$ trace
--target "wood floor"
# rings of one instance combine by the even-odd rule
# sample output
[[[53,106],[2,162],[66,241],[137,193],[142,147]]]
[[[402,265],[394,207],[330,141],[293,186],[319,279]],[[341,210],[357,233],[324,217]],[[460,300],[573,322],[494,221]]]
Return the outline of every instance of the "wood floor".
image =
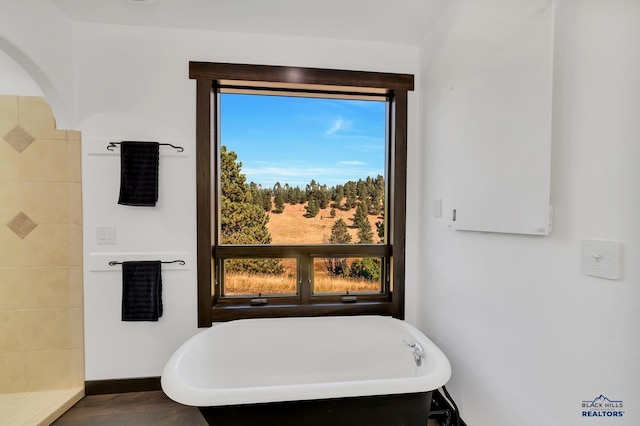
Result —
[[[126,393],[86,396],[56,421],[52,426],[109,426],[114,425],[123,426],[203,426],[207,425],[197,408],[184,406],[173,401],[166,397],[162,391]],[[439,426],[438,421],[430,420],[428,426]]]
[[[152,391],[148,392],[139,392],[86,396],[56,421],[52,425],[57,426],[109,426],[113,425],[126,426],[144,426],[148,425],[167,426],[183,425],[188,426],[206,426],[207,424],[197,408],[184,406],[173,401],[166,397],[162,391]]]

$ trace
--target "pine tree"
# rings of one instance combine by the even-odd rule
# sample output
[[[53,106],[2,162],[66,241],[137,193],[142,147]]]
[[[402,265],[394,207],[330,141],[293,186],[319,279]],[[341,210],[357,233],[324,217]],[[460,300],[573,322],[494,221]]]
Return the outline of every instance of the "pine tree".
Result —
[[[341,217],[333,224],[329,241],[330,244],[347,244],[351,242],[351,235],[349,234],[346,222]],[[347,258],[329,258],[325,260],[325,268],[330,275],[337,276],[344,276],[348,271]]]
[[[283,213],[283,212],[285,208],[285,201],[284,190],[280,190],[276,192],[275,192],[274,196],[275,210],[276,213]]]
[[[379,215],[382,211],[382,200],[383,194],[379,191],[377,187],[374,186],[370,194],[371,199],[370,210],[370,214],[375,215]]]
[[[356,188],[356,192],[358,197],[360,201],[363,201],[367,196],[367,187],[366,182],[361,179],[357,181]]]
[[[266,225],[270,218],[261,205],[250,202],[250,188],[246,183],[246,176],[240,172],[242,163],[237,161],[237,153],[227,150],[226,146],[221,146],[221,201],[220,212],[221,244],[271,244],[271,236]],[[248,271],[256,273],[280,274],[284,269],[278,260],[272,259],[260,259],[248,261],[234,259],[227,263],[226,271]]]
[[[382,243],[384,242],[385,228],[384,221],[377,221],[375,224],[375,225],[377,229],[377,234],[380,239],[381,244]]]
[[[330,199],[330,195],[329,190],[326,185],[322,185],[319,190],[319,201],[318,199],[320,209],[324,209],[328,206]]]
[[[261,195],[260,190],[261,192],[261,187],[257,184],[253,182],[250,182],[248,188],[248,201],[254,204],[260,205],[262,204]]]
[[[351,242],[351,236],[348,231],[348,227],[345,221],[341,217],[333,224],[329,241],[330,244],[346,244]]]
[[[368,220],[361,224],[357,233],[358,238],[360,244],[372,244],[374,235],[372,229],[371,225]]]
[[[356,184],[352,181],[348,181],[344,186],[344,191],[346,198],[344,209],[349,210],[356,206],[357,201]]]
[[[222,198],[227,198],[230,202],[239,203],[247,202],[246,176],[240,172],[242,166],[242,162],[237,162],[237,154],[232,151],[227,151],[226,146],[221,146],[221,190]]]
[[[317,195],[319,187],[318,183],[313,179],[312,179],[310,183],[306,185],[305,189],[305,193],[308,200],[315,199],[317,200]]]
[[[365,203],[361,203],[363,202],[357,204],[356,212],[355,213],[352,219],[353,221],[353,226],[357,228],[361,228],[365,222],[368,222],[368,214]]]
[[[305,193],[300,187],[296,186],[295,188],[292,188],[291,193],[291,200],[288,202],[291,204],[304,204],[307,200],[306,194]]]
[[[383,175],[378,175],[373,183],[373,188],[371,192],[372,206],[371,204],[373,214],[379,215],[384,212],[384,204],[385,184]]]
[[[265,212],[269,213],[272,209],[272,198],[271,191],[267,189],[263,189],[262,192],[262,206]]]
[[[340,209],[342,204],[342,200],[344,197],[344,188],[342,185],[338,185],[335,190],[333,198],[334,203],[334,207]]]
[[[310,218],[317,216],[320,210],[317,202],[315,199],[311,199],[308,203],[308,204],[305,208],[307,212],[306,211],[305,217]]]

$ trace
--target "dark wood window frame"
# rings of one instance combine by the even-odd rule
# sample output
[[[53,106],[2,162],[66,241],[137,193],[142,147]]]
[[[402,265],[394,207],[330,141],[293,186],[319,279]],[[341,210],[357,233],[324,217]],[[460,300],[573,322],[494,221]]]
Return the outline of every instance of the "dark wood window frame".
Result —
[[[212,322],[246,318],[298,316],[379,314],[404,319],[405,271],[407,132],[407,105],[408,91],[414,90],[414,75],[295,67],[198,62],[189,62],[189,78],[196,80],[196,152],[198,323],[199,327],[210,327]],[[248,87],[266,87],[289,91],[316,91],[328,93],[377,93],[387,98],[390,104],[389,125],[387,216],[387,244],[367,245],[235,246],[219,245],[216,219],[212,213],[217,211],[216,202],[217,188],[212,188],[212,182],[218,182],[217,160],[219,141],[218,131],[217,94],[220,87],[229,84]],[[372,255],[384,258],[389,281],[383,293],[358,298],[357,303],[343,303],[339,297],[328,295],[309,297],[309,286],[300,286],[299,296],[306,299],[304,305],[292,298],[269,298],[269,304],[262,306],[252,306],[248,298],[227,300],[212,295],[212,274],[221,259],[241,257],[296,257],[307,262],[315,257]],[[309,275],[300,270],[299,280],[307,280]]]

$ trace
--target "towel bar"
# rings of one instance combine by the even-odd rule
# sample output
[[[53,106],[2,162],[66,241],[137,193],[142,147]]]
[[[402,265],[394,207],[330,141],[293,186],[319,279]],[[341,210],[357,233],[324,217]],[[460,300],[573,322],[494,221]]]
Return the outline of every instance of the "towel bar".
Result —
[[[180,146],[176,146],[172,144],[166,143],[160,143],[157,145],[164,146],[169,146],[177,150],[177,152],[183,152],[184,148]],[[112,151],[116,146],[117,145],[121,144],[121,142],[109,142],[109,145],[107,146],[107,150]]]
[[[161,261],[162,264],[166,264],[177,263],[180,265],[185,265],[185,261],[181,260],[174,260],[172,261]],[[110,261],[109,264],[111,266],[122,264],[123,262],[114,261]]]

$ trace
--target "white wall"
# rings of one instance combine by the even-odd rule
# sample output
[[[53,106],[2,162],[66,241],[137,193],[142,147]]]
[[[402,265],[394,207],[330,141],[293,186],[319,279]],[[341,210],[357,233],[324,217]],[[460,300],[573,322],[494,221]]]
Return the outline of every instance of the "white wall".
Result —
[[[48,0],[3,0],[0,4],[0,50],[18,64],[37,85],[54,112],[58,128],[74,129],[75,121],[75,100],[72,47],[73,29],[70,19]]]
[[[418,74],[418,47],[317,39],[158,29],[90,24],[77,24],[75,41],[78,127],[83,133],[83,205],[84,211],[86,380],[152,376],[159,376],[168,358],[178,346],[197,331],[195,252],[196,248],[195,157],[195,81],[187,79],[189,60],[301,66]],[[114,260],[125,260],[123,252],[151,252],[186,252],[188,270],[163,272],[164,315],[158,323],[120,322],[121,277],[119,272],[91,272],[90,253],[114,252]],[[185,156],[167,156],[173,151],[162,148],[160,164],[160,190],[158,206],[154,209],[117,206],[119,182],[119,156],[105,154],[108,140],[153,140],[185,146]],[[418,95],[410,95],[410,177],[419,175]],[[409,302],[416,299],[418,235],[410,233],[408,244],[409,284],[407,290]],[[117,245],[96,245],[95,226],[115,226]],[[416,229],[419,205],[417,183],[409,188],[409,229]],[[415,306],[408,302],[407,317],[415,319]]]
[[[425,268],[418,310],[418,324],[443,350],[452,362],[453,375],[448,387],[461,409],[463,418],[469,425],[526,425],[640,424],[640,252],[640,78],[640,3],[635,0],[556,0],[551,200],[555,210],[554,230],[549,237],[539,237],[456,231],[447,227],[451,184],[449,170],[456,160],[451,156],[447,135],[447,91],[456,78],[528,18],[546,6],[546,1],[529,0],[525,2],[460,0],[451,4],[421,49],[421,100],[425,119],[422,123],[424,147],[422,262]],[[591,238],[617,241],[623,244],[623,275],[621,280],[607,280],[581,274],[581,240]],[[581,402],[602,395],[625,402],[622,419],[581,418]],[[433,200],[443,198],[445,217],[435,219],[431,214]]]
[[[7,95],[34,96],[38,96],[43,97],[43,92],[30,75],[12,58],[0,49],[0,94]]]

